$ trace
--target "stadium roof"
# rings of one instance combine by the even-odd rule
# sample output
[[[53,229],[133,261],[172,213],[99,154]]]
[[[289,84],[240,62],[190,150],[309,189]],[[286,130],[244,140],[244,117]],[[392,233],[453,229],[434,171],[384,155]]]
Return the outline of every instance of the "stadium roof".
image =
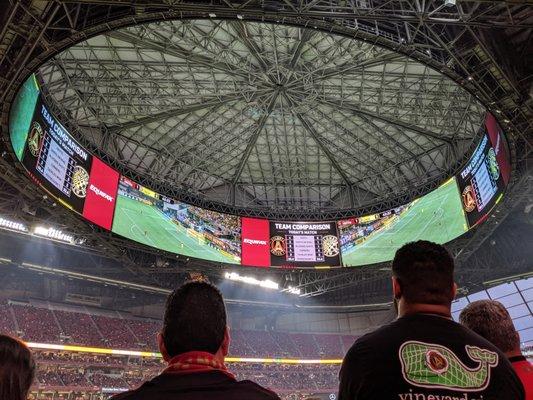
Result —
[[[283,218],[342,218],[344,212],[354,213],[347,209],[353,205],[369,203],[378,195],[385,193],[387,198],[373,205],[359,208],[359,212],[376,212],[405,203],[413,197],[431,190],[445,173],[444,168],[453,166],[453,159],[459,160],[463,148],[457,141],[453,152],[441,154],[436,139],[416,131],[402,128],[402,133],[395,134],[394,129],[404,112],[417,115],[413,109],[403,110],[401,101],[396,103],[397,110],[380,105],[381,99],[402,99],[404,90],[409,97],[409,89],[399,90],[397,86],[405,74],[421,74],[426,69],[427,78],[440,82],[458,95],[462,92],[448,80],[438,73],[441,72],[459,84],[494,114],[505,129],[510,146],[513,171],[511,182],[498,209],[485,223],[456,241],[452,247],[461,271],[465,272],[463,280],[468,286],[474,286],[481,281],[507,275],[510,264],[504,260],[511,254],[520,260],[513,261],[513,273],[531,269],[523,253],[515,251],[528,236],[517,236],[507,241],[498,239],[507,237],[501,227],[512,209],[522,208],[530,210],[532,187],[531,173],[528,169],[533,151],[533,96],[531,90],[533,79],[533,54],[530,40],[533,24],[530,6],[521,2],[473,0],[457,2],[455,6],[447,6],[440,0],[422,2],[411,0],[396,0],[352,1],[308,0],[296,1],[254,0],[243,2],[222,1],[214,0],[209,2],[185,0],[180,2],[164,0],[59,0],[46,1],[13,2],[0,10],[0,19],[3,27],[0,32],[0,102],[2,109],[0,117],[2,139],[0,143],[0,211],[3,215],[34,223],[44,221],[74,232],[85,241],[85,247],[91,251],[96,251],[118,260],[127,268],[139,274],[139,279],[150,278],[159,271],[162,275],[161,283],[169,281],[168,274],[194,270],[215,271],[212,264],[195,260],[173,259],[176,268],[153,268],[154,260],[165,256],[127,240],[106,234],[83,222],[72,213],[58,206],[49,198],[19,169],[10,148],[7,125],[9,110],[17,89],[31,73],[41,68],[43,72],[53,69],[52,64],[69,54],[57,55],[70,47],[83,48],[83,41],[89,40],[91,47],[81,51],[74,57],[78,58],[74,64],[64,64],[72,83],[65,83],[58,74],[42,74],[43,82],[55,81],[60,89],[68,86],[83,90],[82,100],[98,105],[97,98],[105,94],[100,103],[105,105],[112,92],[111,78],[107,75],[108,87],[99,81],[105,81],[105,76],[93,75],[92,82],[80,67],[73,73],[76,63],[89,62],[94,71],[111,74],[123,62],[131,68],[147,67],[146,73],[152,76],[157,69],[150,66],[150,60],[164,68],[169,61],[177,61],[180,57],[176,52],[175,42],[163,41],[167,50],[174,50],[173,54],[166,54],[163,48],[139,50],[141,45],[111,37],[118,33],[137,32],[141,28],[132,26],[149,22],[153,28],[156,21],[167,20],[162,25],[169,27],[176,25],[193,27],[202,24],[205,28],[211,24],[231,25],[260,26],[274,31],[274,35],[252,38],[270,48],[284,49],[276,38],[284,32],[293,32],[293,44],[306,39],[298,35],[311,29],[307,43],[316,43],[321,37],[324,42],[332,37],[339,38],[332,41],[330,52],[339,51],[339,42],[352,43],[353,48],[372,49],[360,57],[398,56],[398,59],[381,60],[381,64],[374,67],[365,64],[362,69],[375,75],[367,74],[363,86],[372,96],[364,103],[356,103],[353,98],[342,102],[343,106],[352,103],[372,113],[395,119],[395,123],[373,121],[381,129],[373,129],[361,136],[360,141],[374,140],[378,151],[394,157],[408,165],[407,156],[390,143],[377,140],[381,137],[391,137],[405,144],[421,160],[423,156],[428,161],[409,169],[398,167],[398,173],[392,177],[393,181],[403,184],[416,176],[421,178],[427,185],[414,180],[414,186],[405,186],[403,196],[384,190],[385,183],[378,179],[374,187],[359,187],[357,177],[367,179],[371,176],[385,177],[393,171],[391,162],[390,169],[371,171],[366,164],[356,165],[354,160],[371,160],[375,168],[386,164],[387,160],[375,160],[364,154],[353,153],[353,170],[343,152],[353,152],[353,146],[337,145],[340,153],[329,157],[322,148],[335,149],[327,141],[320,144],[310,136],[309,129],[301,125],[300,118],[293,118],[296,129],[292,135],[304,135],[314,147],[314,159],[322,161],[314,164],[307,160],[282,152],[285,148],[277,143],[273,151],[255,153],[251,151],[239,176],[240,183],[253,180],[256,192],[250,191],[249,185],[235,185],[220,178],[224,183],[219,187],[207,178],[204,184],[199,171],[210,168],[211,173],[233,175],[226,170],[215,171],[213,165],[201,164],[202,160],[187,153],[185,160],[196,168],[186,180],[168,175],[165,179],[174,182],[169,190],[165,183],[155,185],[154,189],[170,192],[182,200],[221,211],[231,212],[236,209],[226,204],[243,204],[247,212],[268,217],[274,215]],[[51,93],[59,99],[68,96],[72,101],[57,104],[59,112],[61,107],[75,111],[79,109],[81,113],[62,114],[59,118],[70,126],[69,121],[79,121],[83,131],[72,130],[78,137],[99,146],[107,139],[105,148],[116,161],[104,156],[105,160],[122,171],[126,169],[130,172],[134,167],[144,174],[140,160],[129,161],[118,153],[123,147],[129,151],[128,155],[138,151],[133,140],[144,139],[142,145],[153,144],[142,136],[134,137],[134,129],[119,131],[99,138],[95,133],[99,130],[107,134],[113,126],[118,126],[125,121],[112,122],[106,118],[112,117],[112,108],[98,108],[98,114],[93,114],[90,109],[83,115],[84,106],[75,106],[77,91],[62,92],[54,89],[52,84]],[[345,300],[347,292],[364,296],[373,290],[379,290],[378,286],[388,278],[388,272],[379,273],[378,268],[345,270],[341,272],[302,272],[299,283],[306,292],[317,295],[336,290],[340,301]],[[293,193],[281,191],[268,192],[260,186],[263,170],[271,184],[281,188],[283,182],[297,183],[301,176],[309,176],[319,183],[324,173],[331,174],[336,185],[323,188],[319,185],[311,186],[306,182],[301,188],[309,188],[310,193],[297,191]],[[142,98],[140,92],[147,87],[160,94],[166,86],[150,86],[147,79],[133,92],[121,92],[125,88],[136,89],[122,76],[116,78],[116,108],[120,102],[128,103]],[[241,56],[249,58],[250,62],[244,66],[248,72],[253,64],[260,65],[253,57],[253,49],[246,47],[246,36],[231,30],[233,39],[226,37],[227,43],[233,43]],[[305,107],[311,102],[316,104],[324,96],[343,99],[345,92],[317,92],[305,97],[305,101],[292,107],[305,113],[304,120],[309,113]],[[292,175],[280,175],[279,169],[265,169],[261,163],[265,160],[275,165],[276,159],[269,158],[278,151],[286,166],[290,160]],[[340,107],[332,108],[320,103],[318,111],[330,110],[331,116],[326,116],[330,124],[341,125],[346,122],[341,113],[350,115]],[[398,74],[398,80],[389,83],[398,96],[394,97],[388,90],[382,91],[377,71],[387,71],[379,78],[387,80],[388,72]],[[212,37],[197,32],[198,47],[194,47],[201,56],[201,48],[213,49]],[[215,78],[204,78],[213,83],[222,81],[236,82],[238,71],[232,71],[223,80],[224,72],[216,71]],[[426,131],[433,129],[432,120],[421,119],[407,122]],[[441,108],[435,105],[429,108],[421,108],[420,114],[435,119]],[[237,111],[235,100],[231,109],[227,102],[220,105],[220,109],[212,111],[218,115],[228,107],[228,117]],[[216,156],[231,159],[224,151],[236,153],[235,148],[221,145]],[[157,105],[183,105],[167,94],[166,99],[157,100]],[[205,125],[209,120],[203,110],[194,113],[196,119],[204,122],[203,129],[209,129]],[[288,103],[284,96],[278,94],[274,106],[285,107]],[[369,125],[361,120],[365,116],[350,116],[359,126],[369,129]],[[352,185],[349,191],[345,180],[339,175],[339,170],[345,170]],[[327,50],[322,46],[319,53],[315,52],[318,61],[327,57]],[[255,147],[263,143],[272,144],[265,133],[262,138],[258,137]],[[317,124],[311,127],[318,130],[326,119],[315,117]],[[519,213],[519,220],[527,220],[530,226],[530,214]],[[134,59],[127,60],[123,52],[118,51],[122,46]],[[292,205],[273,201],[284,198],[293,201]],[[163,166],[154,162],[150,169],[152,173]],[[143,42],[155,38],[147,32],[143,37]],[[332,133],[319,130],[318,134],[328,138]],[[261,100],[268,105],[268,97],[258,96],[255,101]],[[443,135],[451,137],[455,134],[447,131],[438,132]],[[313,166],[314,170],[303,170],[300,165]],[[215,69],[216,65],[204,65],[204,70]],[[358,128],[345,134],[353,135],[364,128]],[[401,64],[400,60],[406,56],[412,61]],[[188,189],[178,188],[176,184],[190,185]],[[283,113],[274,123],[288,118]],[[336,160],[342,168],[335,168],[331,161]],[[247,86],[237,88],[240,94],[245,92]],[[117,54],[111,55],[105,51],[117,49]],[[422,146],[428,150],[428,156],[422,155]],[[110,92],[94,91],[90,88],[106,89]],[[424,104],[428,103],[427,98],[423,96],[419,101]],[[498,243],[498,246],[487,246],[488,241]],[[334,83],[331,78],[326,81],[334,89]],[[304,210],[299,209],[306,203],[311,208]],[[293,150],[302,150],[299,146],[291,145]],[[277,114],[273,112],[269,118],[271,122]],[[180,73],[187,74],[186,65]],[[246,117],[256,123],[253,115]],[[148,134],[144,126],[140,133]],[[346,210],[334,212],[335,207]],[[264,132],[269,129],[265,120]],[[292,54],[287,47],[284,54]],[[99,118],[106,122],[99,126]],[[515,232],[515,224],[508,230]],[[198,100],[207,101],[207,95]],[[247,102],[240,100],[241,108]],[[126,137],[120,138],[120,133],[126,133]],[[84,82],[89,86],[80,86],[80,82]],[[443,143],[442,148],[452,147]],[[147,124],[148,128],[153,128],[154,124]],[[238,154],[239,160],[243,160],[242,154]],[[365,168],[369,175],[361,173]],[[97,41],[103,39],[99,48]],[[354,84],[363,84],[354,79]],[[217,127],[221,126],[221,121],[217,121]],[[100,85],[94,87],[94,80]],[[89,134],[89,127],[95,125]],[[326,87],[323,82],[318,87]],[[186,151],[181,146],[178,151]],[[138,176],[139,180],[144,180],[143,176]],[[163,154],[166,159],[172,156]],[[220,86],[214,90],[225,89]],[[274,38],[277,43],[272,47]],[[169,34],[163,30],[160,34]],[[49,60],[48,66],[42,66]],[[298,61],[305,62],[305,57]]]
[[[149,184],[185,189],[206,199],[241,207],[271,211],[351,209],[383,201],[447,179],[471,153],[477,141],[485,110],[473,95],[441,73],[405,55],[367,42],[306,27],[236,20],[197,19],[155,22],[105,33],[71,47],[47,62],[39,71],[48,92],[79,128],[78,134],[132,172],[146,177]]]

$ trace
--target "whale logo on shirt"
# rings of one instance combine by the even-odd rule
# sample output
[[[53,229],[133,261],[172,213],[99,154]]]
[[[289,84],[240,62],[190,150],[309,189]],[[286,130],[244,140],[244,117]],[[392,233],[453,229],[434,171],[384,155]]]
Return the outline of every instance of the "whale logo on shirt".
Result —
[[[427,388],[456,389],[467,391],[480,391],[485,389],[490,382],[491,368],[498,366],[498,353],[468,345],[465,348],[470,360],[480,364],[475,368],[470,368],[463,364],[456,354],[444,346],[416,341],[409,341],[402,344],[399,351],[399,356],[402,367],[402,373],[405,380],[415,386]]]

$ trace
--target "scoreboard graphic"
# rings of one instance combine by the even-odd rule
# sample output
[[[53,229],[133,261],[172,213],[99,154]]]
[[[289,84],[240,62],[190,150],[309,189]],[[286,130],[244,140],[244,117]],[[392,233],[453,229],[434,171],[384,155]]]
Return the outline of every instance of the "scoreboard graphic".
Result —
[[[511,173],[510,155],[503,133],[495,118],[488,113],[485,120],[486,132],[469,161],[458,176],[450,178],[435,190],[396,208],[384,212],[329,222],[300,222],[278,221],[226,214],[194,206],[169,198],[120,175],[116,170],[82,147],[52,113],[41,93],[36,76],[32,75],[21,87],[10,110],[9,130],[13,151],[34,181],[62,204],[80,214],[89,221],[105,229],[139,243],[168,252],[217,262],[257,267],[312,268],[367,265],[392,260],[396,250],[406,243],[422,238],[439,243],[446,243],[460,236],[470,228],[483,221],[502,197]]]
[[[70,136],[63,126],[57,122],[39,96],[35,107],[35,111],[29,129],[26,150],[23,156],[23,163],[30,173],[54,196],[79,213],[83,213],[92,162],[92,156]]]
[[[457,178],[462,200],[463,206],[470,228],[478,223],[487,215],[497,202],[505,186],[504,179],[500,169],[495,150],[492,146],[488,136],[484,135],[473,156]]]
[[[270,221],[261,219],[242,217],[242,265],[263,267],[274,266],[288,268],[305,268],[326,266],[333,267],[341,265],[340,248],[336,222],[302,222]]]

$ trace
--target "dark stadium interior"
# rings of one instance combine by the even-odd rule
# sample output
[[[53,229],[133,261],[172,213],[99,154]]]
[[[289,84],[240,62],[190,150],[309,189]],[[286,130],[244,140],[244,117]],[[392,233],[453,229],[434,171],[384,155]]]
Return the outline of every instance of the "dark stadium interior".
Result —
[[[340,362],[355,339],[396,318],[392,298],[390,254],[407,241],[422,239],[440,240],[455,258],[458,295],[452,306],[453,319],[471,301],[488,297],[502,302],[510,311],[527,357],[533,357],[533,7],[522,2],[470,0],[395,1],[297,1],[31,0],[5,0],[0,12],[0,331],[31,343],[39,366],[32,399],[104,400],[156,376],[164,367],[156,343],[167,294],[188,280],[208,280],[220,289],[227,303],[232,339],[227,367],[240,379],[250,379],[277,392],[283,400],[336,399]],[[113,199],[104,219],[100,202],[90,214],[81,200],[63,195],[31,149],[34,124],[64,131],[68,140],[116,178],[113,195],[84,183],[100,201]],[[470,188],[461,179],[468,174],[476,152],[508,156],[509,177],[500,159],[487,163],[494,188],[486,209],[472,215],[467,202]],[[314,233],[323,243],[310,261],[289,253],[286,237],[306,235],[282,230],[274,224],[332,224]],[[267,237],[247,242],[242,228],[246,219],[266,222]],[[227,277],[230,272],[279,285],[274,291]],[[248,249],[263,242],[268,259],[261,261]],[[500,142],[491,142],[488,119],[493,117]],[[12,129],[27,123],[23,136],[17,138]],[[35,228],[55,229],[47,237]],[[326,240],[333,240],[332,254],[327,254]],[[9,115],[16,108],[23,116]]]

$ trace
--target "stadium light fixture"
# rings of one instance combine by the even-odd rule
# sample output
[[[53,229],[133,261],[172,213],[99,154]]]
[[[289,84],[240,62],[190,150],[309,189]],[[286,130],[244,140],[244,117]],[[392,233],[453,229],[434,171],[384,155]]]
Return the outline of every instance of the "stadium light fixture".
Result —
[[[259,280],[253,277],[247,276],[242,276],[235,272],[225,272],[225,278],[229,280],[234,281],[245,283],[258,286],[269,289],[278,290],[279,288],[279,284],[268,279],[264,280]]]
[[[23,224],[19,222],[14,221],[0,217],[0,227],[10,230],[12,230],[20,232],[28,232],[28,228]]]
[[[301,293],[301,289],[299,288],[295,288],[289,285],[286,291],[291,294],[300,295]]]
[[[56,240],[67,243],[74,243],[74,236],[65,233],[60,230],[52,228],[47,228],[42,226],[38,226],[34,228],[33,234],[51,239]]]

